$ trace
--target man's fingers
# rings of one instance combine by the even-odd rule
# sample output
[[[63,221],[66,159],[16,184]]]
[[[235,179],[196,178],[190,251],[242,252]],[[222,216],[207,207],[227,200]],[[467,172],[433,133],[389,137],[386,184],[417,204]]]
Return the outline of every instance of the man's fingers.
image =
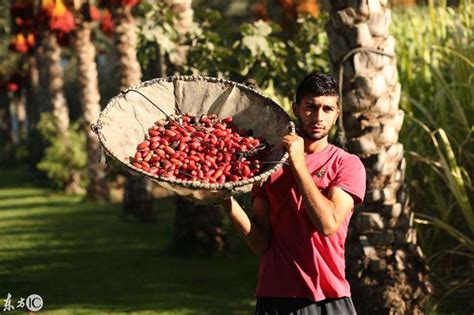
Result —
[[[283,137],[283,141],[291,141],[295,139],[296,134],[292,133],[288,134]]]

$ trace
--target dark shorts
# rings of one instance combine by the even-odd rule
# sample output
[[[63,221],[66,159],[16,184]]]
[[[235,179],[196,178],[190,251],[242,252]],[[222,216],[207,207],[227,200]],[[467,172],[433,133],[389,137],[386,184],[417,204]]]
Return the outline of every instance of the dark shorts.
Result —
[[[265,297],[257,297],[257,301],[255,315],[334,315],[350,315],[357,314],[353,303],[351,297],[346,297],[335,299],[328,299],[317,302],[303,298],[287,298]]]

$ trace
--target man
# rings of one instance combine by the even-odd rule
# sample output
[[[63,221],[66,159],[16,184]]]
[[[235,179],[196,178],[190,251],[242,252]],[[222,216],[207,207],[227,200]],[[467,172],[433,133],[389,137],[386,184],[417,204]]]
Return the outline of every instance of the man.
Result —
[[[261,256],[256,294],[257,299],[256,314],[355,314],[356,312],[350,297],[350,288],[345,276],[344,244],[354,205],[362,202],[365,192],[365,169],[358,157],[328,143],[328,134],[341,113],[338,104],[338,86],[333,77],[320,73],[310,73],[298,86],[293,110],[298,120],[298,134],[289,134],[283,138],[283,144],[289,153],[289,165],[285,165],[269,177],[262,187],[254,186],[253,193],[252,219],[248,217],[233,197],[224,201],[224,206],[233,224],[242,232],[249,247]]]

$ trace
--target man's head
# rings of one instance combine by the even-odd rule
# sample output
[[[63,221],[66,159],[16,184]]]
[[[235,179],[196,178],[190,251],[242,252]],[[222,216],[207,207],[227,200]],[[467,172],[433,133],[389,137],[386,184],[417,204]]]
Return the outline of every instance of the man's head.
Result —
[[[293,104],[293,111],[298,119],[299,127],[303,137],[313,140],[320,140],[327,136],[332,127],[335,123],[340,113],[338,103],[339,97],[338,86],[336,80],[332,76],[321,73],[313,72],[306,76],[297,88],[296,96],[296,100]]]

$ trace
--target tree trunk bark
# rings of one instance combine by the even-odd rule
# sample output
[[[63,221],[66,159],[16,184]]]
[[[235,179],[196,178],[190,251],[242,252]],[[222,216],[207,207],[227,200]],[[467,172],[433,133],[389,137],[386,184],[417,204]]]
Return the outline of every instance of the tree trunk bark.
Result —
[[[95,48],[91,40],[91,35],[92,27],[91,22],[83,21],[77,25],[75,46],[78,62],[78,69],[81,101],[83,108],[83,114],[86,125],[86,147],[88,160],[87,167],[89,181],[87,189],[87,197],[92,200],[109,200],[109,192],[105,175],[105,164],[99,162],[101,153],[99,139],[90,128],[90,125],[96,121],[100,113],[100,98],[98,82],[98,75],[97,66],[95,61],[96,53]]]
[[[348,150],[361,158],[367,170],[367,192],[364,204],[355,210],[348,237],[347,268],[356,307],[361,314],[417,314],[421,312],[432,290],[428,277],[428,269],[426,261],[416,240],[416,231],[413,226],[413,212],[409,205],[408,197],[404,183],[405,163],[402,144],[397,141],[404,114],[399,108],[400,90],[394,52],[395,42],[389,31],[391,16],[387,1],[339,1],[326,1],[331,15],[327,28],[330,45],[330,55],[334,71],[337,77],[341,66],[343,70],[342,98],[343,114],[343,124],[346,134]],[[391,55],[391,57],[368,51],[352,51],[357,48],[377,50]]]
[[[115,32],[115,36],[120,63],[121,85],[121,90],[140,83],[142,74],[140,65],[137,58],[136,53],[137,36],[135,30],[135,22],[129,7],[122,5],[111,8],[112,13],[116,27]],[[123,209],[126,214],[132,214],[136,216],[143,222],[153,222],[153,211],[152,182],[138,175],[128,175],[124,186]]]
[[[61,50],[54,32],[47,30],[43,30],[41,37],[42,41],[40,49],[40,55],[44,65],[41,65],[40,70],[45,72],[39,74],[40,82],[40,86],[45,88],[45,99],[46,110],[51,111],[58,128],[58,136],[64,138],[64,141],[69,141],[68,136],[68,129],[70,124],[69,111],[63,90],[64,84],[64,72],[61,63]],[[82,191],[80,186],[81,178],[80,173],[73,173],[70,180],[66,185],[65,192],[76,193]]]
[[[10,93],[10,100],[12,107],[12,111],[14,114],[15,128],[11,128],[14,132],[14,143],[18,143],[26,138],[27,134],[27,116],[26,111],[25,100],[23,96],[23,91],[19,91],[16,93]]]
[[[178,56],[174,62],[176,65],[181,66],[186,62],[186,58],[188,47],[183,44],[185,35],[189,32],[193,24],[193,20],[194,12],[192,8],[192,0],[167,0],[167,2],[170,7],[172,11],[177,17],[177,24],[176,26],[181,38],[180,42],[181,42],[177,49],[178,51]]]
[[[202,253],[219,252],[223,250],[225,246],[225,242],[222,211],[219,206],[208,206],[198,205],[182,197],[176,197],[176,207],[174,237],[175,246],[178,251],[190,253]],[[185,35],[189,32],[193,22],[193,17],[192,0],[167,0],[169,6],[177,18],[177,28],[181,37],[180,43],[184,42]],[[181,66],[186,62],[187,47],[181,44],[178,48],[178,59],[174,61],[177,66]]]
[[[61,65],[61,50],[57,42],[56,35],[50,31],[44,31],[42,38],[43,41],[42,46],[42,54],[45,70],[44,82],[40,85],[45,87],[48,94],[48,104],[58,125],[59,131],[62,135],[66,133],[70,123],[69,112],[63,91],[64,81],[64,76],[63,69]]]
[[[175,227],[174,232],[174,242],[176,250],[181,253],[192,254],[207,254],[215,252],[221,252],[226,248],[225,232],[223,226],[223,211],[221,205],[212,206],[210,205],[196,205],[194,202],[182,197],[178,197],[176,203]]]
[[[113,8],[112,13],[116,25],[115,34],[115,38],[120,61],[121,87],[122,90],[140,83],[142,74],[140,65],[137,58],[136,43],[137,45],[137,36],[135,28],[135,22],[129,7],[122,5]]]
[[[35,54],[30,54],[26,56],[27,60],[26,59],[28,69],[26,91],[26,108],[28,120],[28,129],[30,130],[35,129],[40,117],[39,94],[39,72],[37,59]]]
[[[13,144],[13,137],[10,114],[10,110],[11,104],[9,102],[4,104],[0,104],[0,139],[2,143],[2,147],[0,149],[0,159],[2,162],[9,161],[13,160],[12,154]]]

